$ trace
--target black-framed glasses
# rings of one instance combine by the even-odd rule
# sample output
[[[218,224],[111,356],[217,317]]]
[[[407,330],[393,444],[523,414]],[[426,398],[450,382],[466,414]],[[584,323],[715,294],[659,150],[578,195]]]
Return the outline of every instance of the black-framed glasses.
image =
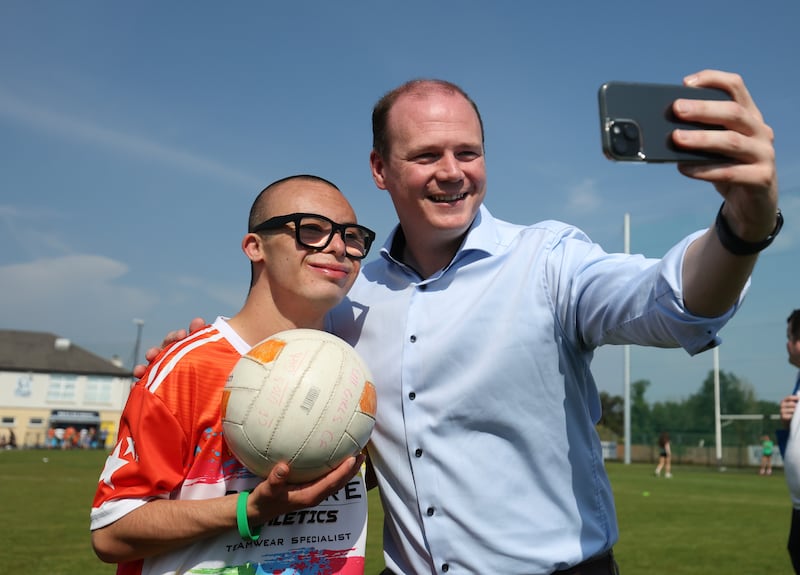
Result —
[[[267,219],[250,230],[251,234],[280,228],[291,222],[294,226],[296,240],[301,246],[319,251],[324,249],[329,245],[335,234],[339,233],[344,243],[346,256],[352,259],[360,260],[366,257],[375,238],[375,232],[364,226],[353,223],[340,224],[322,215],[307,213],[293,213]]]

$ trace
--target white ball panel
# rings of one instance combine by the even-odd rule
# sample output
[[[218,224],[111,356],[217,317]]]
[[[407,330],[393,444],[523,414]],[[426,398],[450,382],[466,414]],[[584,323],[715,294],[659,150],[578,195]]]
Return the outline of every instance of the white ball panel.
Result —
[[[363,448],[368,442],[375,423],[374,416],[359,411],[353,414],[351,421],[347,428],[347,433],[360,448]]]
[[[250,443],[243,429],[240,425],[223,422],[223,433],[233,454],[243,464],[254,473],[261,475],[265,471],[264,476],[270,472],[272,466],[268,466],[264,457],[259,455]]]
[[[362,449],[352,438],[349,434],[345,433],[340,438],[338,443],[331,453],[327,465],[332,468],[339,465],[346,459],[358,453]]]

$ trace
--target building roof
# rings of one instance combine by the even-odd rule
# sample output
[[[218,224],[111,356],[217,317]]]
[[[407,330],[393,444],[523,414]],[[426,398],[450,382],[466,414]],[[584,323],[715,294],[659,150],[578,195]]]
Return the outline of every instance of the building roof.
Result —
[[[50,333],[0,329],[0,371],[13,371],[59,373],[86,375],[99,375],[125,377],[131,377],[130,372],[112,361],[96,355],[76,345],[69,340]]]

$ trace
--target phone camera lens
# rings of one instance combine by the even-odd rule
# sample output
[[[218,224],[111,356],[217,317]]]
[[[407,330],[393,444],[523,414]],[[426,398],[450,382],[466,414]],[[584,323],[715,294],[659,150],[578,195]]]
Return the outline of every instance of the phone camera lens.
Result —
[[[612,149],[615,154],[622,157],[633,157],[637,156],[640,150],[640,136],[638,127],[634,122],[628,121],[616,121],[610,127]]]
[[[638,129],[635,124],[629,123],[625,123],[622,130],[626,139],[633,141],[638,141]]]

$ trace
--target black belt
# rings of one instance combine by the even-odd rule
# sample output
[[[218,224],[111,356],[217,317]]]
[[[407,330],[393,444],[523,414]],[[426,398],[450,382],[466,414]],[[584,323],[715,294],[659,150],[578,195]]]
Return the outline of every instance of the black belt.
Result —
[[[600,556],[590,559],[572,567],[562,570],[557,571],[552,575],[619,575],[618,567],[614,559],[612,550]]]
[[[588,560],[567,569],[554,572],[553,575],[619,575],[618,567],[613,557],[613,552],[609,551],[602,555]],[[387,568],[382,571],[380,575],[395,575]]]

